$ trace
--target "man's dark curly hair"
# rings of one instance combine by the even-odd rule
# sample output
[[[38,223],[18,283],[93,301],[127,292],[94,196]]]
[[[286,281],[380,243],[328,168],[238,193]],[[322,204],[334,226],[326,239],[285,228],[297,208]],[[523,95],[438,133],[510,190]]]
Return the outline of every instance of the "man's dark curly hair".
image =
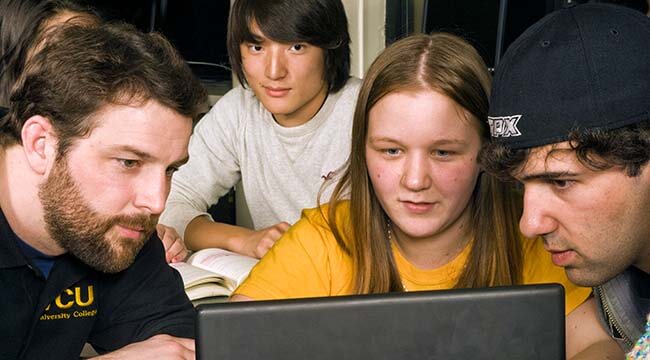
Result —
[[[578,159],[583,165],[593,170],[604,170],[614,167],[621,167],[631,177],[639,175],[642,167],[649,163],[650,157],[650,118],[638,123],[612,130],[592,129],[583,130],[577,129],[569,134],[568,140]],[[531,149],[512,149],[501,143],[492,140],[486,144],[480,154],[479,161],[485,170],[505,180],[513,180],[513,175],[525,165]],[[553,150],[546,155],[551,156]]]

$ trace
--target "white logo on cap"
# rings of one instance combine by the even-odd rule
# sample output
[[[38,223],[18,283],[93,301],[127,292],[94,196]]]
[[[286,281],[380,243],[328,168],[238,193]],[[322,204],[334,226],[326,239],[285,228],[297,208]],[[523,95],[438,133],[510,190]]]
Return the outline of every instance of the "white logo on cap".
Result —
[[[520,119],[522,115],[511,115],[513,116],[493,117],[488,117],[488,121],[492,137],[508,137],[521,136],[521,133],[517,127],[517,124]]]

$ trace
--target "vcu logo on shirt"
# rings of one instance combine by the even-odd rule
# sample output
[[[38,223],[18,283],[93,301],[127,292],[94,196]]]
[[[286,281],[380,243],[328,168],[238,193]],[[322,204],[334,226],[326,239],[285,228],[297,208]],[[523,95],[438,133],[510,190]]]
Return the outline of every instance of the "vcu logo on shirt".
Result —
[[[59,295],[55,299],[53,303],[59,309],[65,310],[71,308],[75,305],[79,307],[86,307],[92,305],[94,302],[94,296],[93,285],[88,285],[85,290],[80,287],[75,287],[72,289],[66,289]],[[49,304],[45,311],[49,311],[52,304]]]
[[[91,317],[96,315],[97,309],[92,306],[95,302],[94,291],[93,285],[88,285],[83,287],[79,286],[66,289],[53,300],[45,309],[45,313],[41,315],[40,320],[56,320],[86,317]]]

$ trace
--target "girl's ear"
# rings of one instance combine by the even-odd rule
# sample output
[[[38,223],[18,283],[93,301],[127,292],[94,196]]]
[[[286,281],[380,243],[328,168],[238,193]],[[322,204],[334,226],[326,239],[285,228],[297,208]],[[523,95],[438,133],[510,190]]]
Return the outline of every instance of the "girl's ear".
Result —
[[[46,174],[50,166],[55,161],[58,139],[52,130],[52,125],[49,119],[40,115],[36,115],[29,118],[23,125],[21,133],[21,139],[26,158],[31,168],[37,173],[42,175]]]

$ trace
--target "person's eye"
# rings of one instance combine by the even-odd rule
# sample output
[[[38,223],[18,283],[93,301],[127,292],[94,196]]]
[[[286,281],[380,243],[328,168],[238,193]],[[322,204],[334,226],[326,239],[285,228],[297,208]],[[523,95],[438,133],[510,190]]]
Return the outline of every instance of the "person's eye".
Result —
[[[297,43],[299,44],[293,44],[290,48],[291,51],[295,52],[299,52],[304,51],[305,47],[306,48],[305,44]]]
[[[433,155],[437,157],[443,158],[450,157],[454,153],[451,151],[441,149],[437,149],[433,151]]]
[[[397,148],[387,148],[382,150],[383,153],[389,156],[397,156],[401,154],[401,150]]]
[[[136,167],[141,163],[137,160],[131,159],[117,159],[117,160],[123,168],[127,169],[131,169]]]
[[[554,187],[561,190],[566,189],[572,186],[572,185],[576,182],[572,180],[558,179],[549,179],[549,183]]]
[[[257,53],[262,51],[262,46],[258,44],[249,44],[248,47],[249,51],[253,53]]]

